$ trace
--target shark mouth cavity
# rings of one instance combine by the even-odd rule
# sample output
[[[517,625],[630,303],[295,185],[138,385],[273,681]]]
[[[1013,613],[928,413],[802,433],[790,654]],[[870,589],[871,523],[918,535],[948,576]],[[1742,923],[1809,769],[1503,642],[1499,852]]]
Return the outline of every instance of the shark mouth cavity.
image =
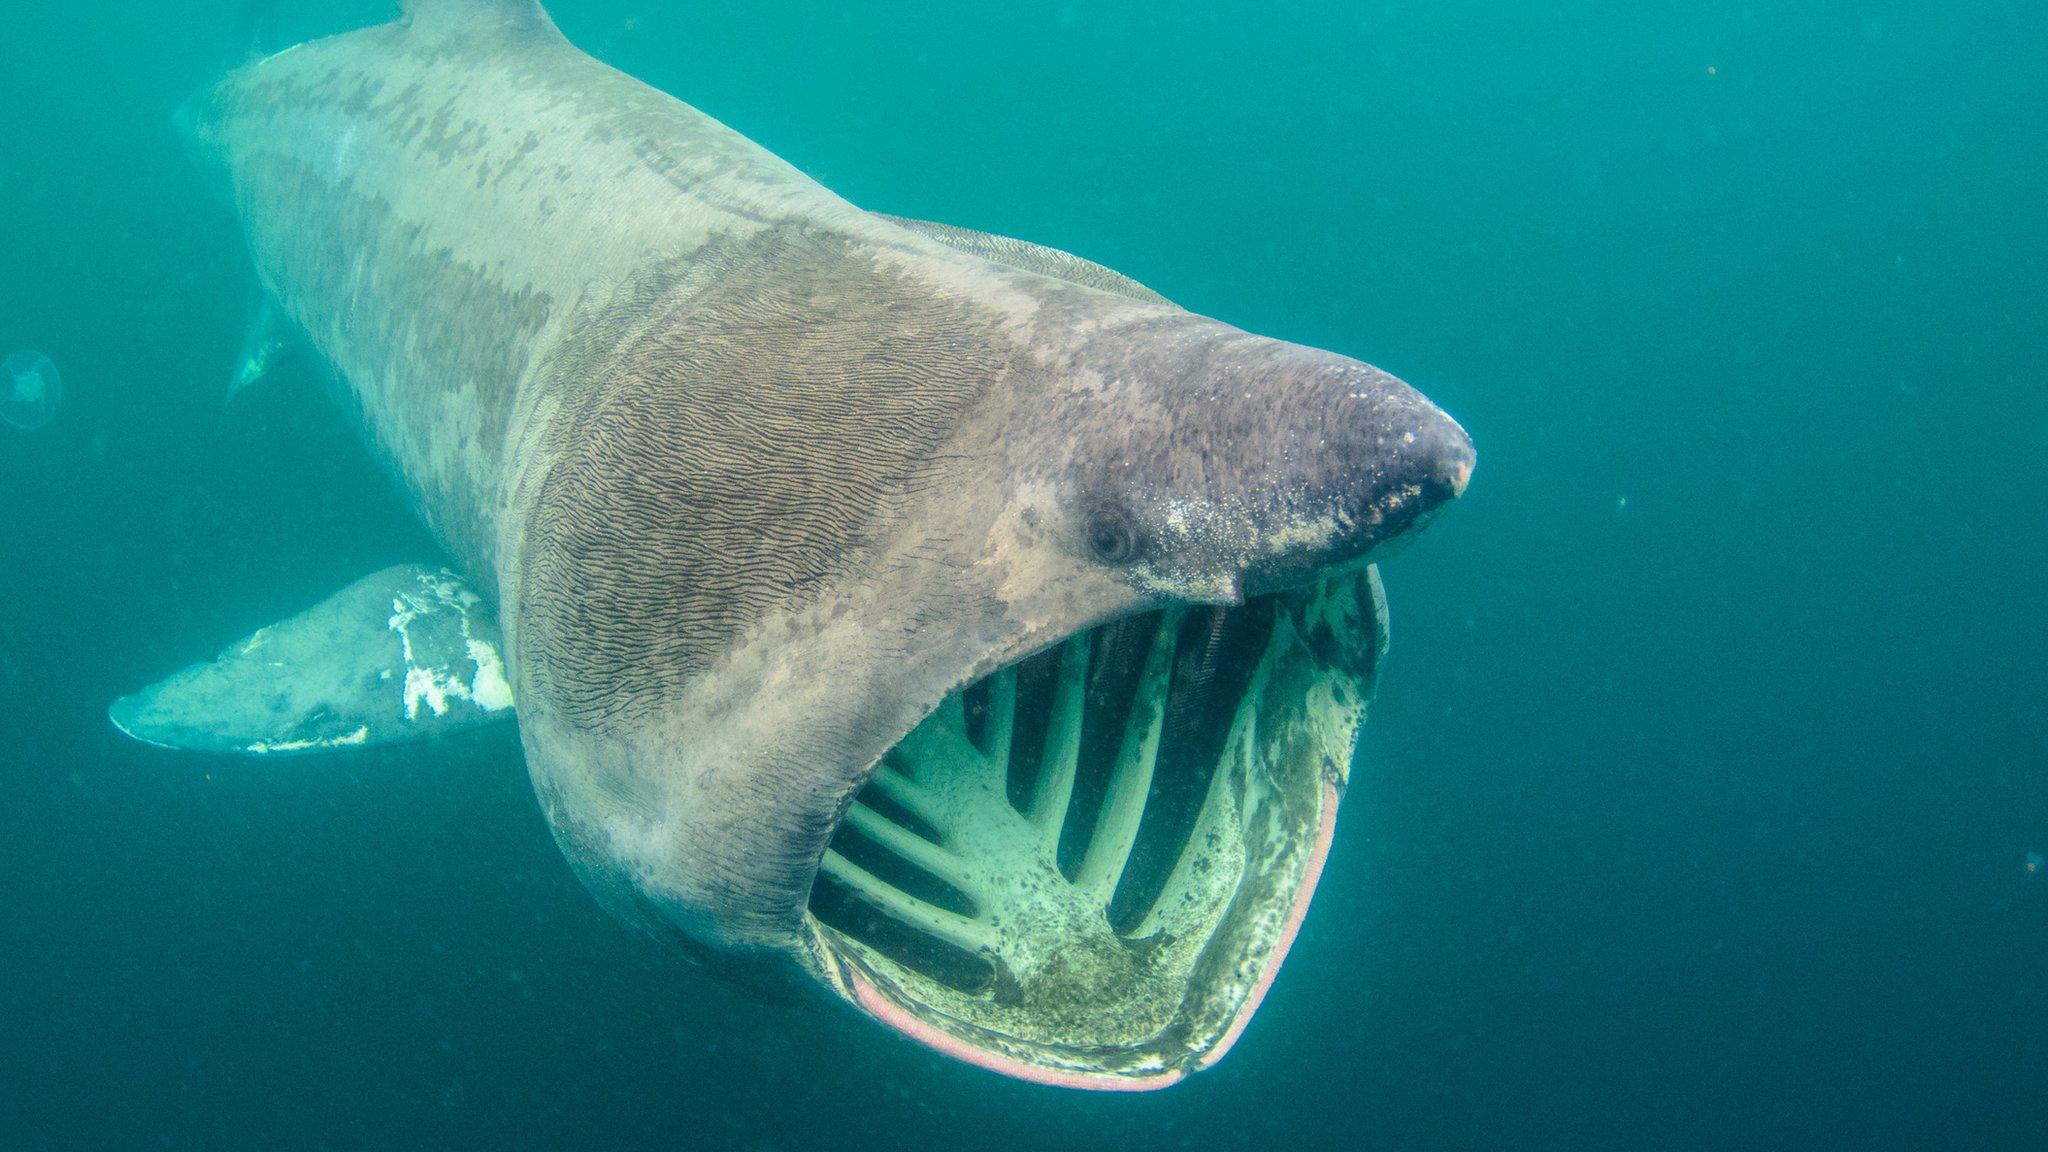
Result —
[[[832,987],[864,1012],[940,1052],[1025,1080],[1095,1089],[1161,1088],[1222,1058],[1255,1011],[1299,927],[1329,845],[1337,805],[1386,635],[1384,601],[1375,569],[1358,567],[1235,607],[1181,606],[1115,620],[1066,638],[957,691],[883,757],[837,828],[813,886],[807,920],[817,961]]]

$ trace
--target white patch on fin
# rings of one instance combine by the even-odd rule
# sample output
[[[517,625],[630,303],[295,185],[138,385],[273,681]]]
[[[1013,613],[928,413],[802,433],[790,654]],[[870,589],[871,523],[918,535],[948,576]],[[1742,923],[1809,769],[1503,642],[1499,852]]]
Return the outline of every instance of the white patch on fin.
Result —
[[[502,661],[496,649],[488,642],[466,637],[468,653],[477,670],[470,689],[471,699],[486,711],[501,711],[513,707],[514,701],[511,685],[505,676]]]
[[[490,713],[512,707],[512,692],[496,647],[472,634],[471,613],[481,601],[478,596],[446,572],[438,576],[420,572],[417,591],[401,593],[393,599],[388,628],[400,637],[404,665],[403,708],[407,721],[417,721],[423,703],[434,717],[446,716],[452,702],[467,701]],[[466,682],[458,666],[422,659],[415,651],[410,627],[421,617],[453,610],[460,622],[463,644],[461,655],[475,670]],[[434,654],[443,658],[455,653],[447,651]]]
[[[259,741],[251,744],[244,749],[248,753],[260,755],[299,752],[367,744],[370,732],[368,726],[364,725],[346,735],[328,738],[314,738],[280,742],[275,744]]]
[[[411,741],[495,723],[512,716],[514,701],[489,604],[452,572],[407,566],[382,570],[297,616],[259,630],[208,662],[196,664],[109,707],[110,720],[137,740],[170,748],[274,756]]]

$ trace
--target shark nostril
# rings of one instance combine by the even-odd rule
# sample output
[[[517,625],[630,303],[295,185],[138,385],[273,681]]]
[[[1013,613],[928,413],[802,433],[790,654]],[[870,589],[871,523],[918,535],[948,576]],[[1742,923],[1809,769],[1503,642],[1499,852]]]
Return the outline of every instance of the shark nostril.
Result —
[[[1472,457],[1468,456],[1454,462],[1449,472],[1452,498],[1461,497],[1468,486],[1474,463]]]
[[[1449,488],[1449,498],[1460,498],[1468,486],[1476,461],[1476,453],[1469,434],[1446,414],[1441,417],[1445,426],[1443,434],[1444,445],[1439,454],[1441,463],[1440,474]]]
[[[1414,429],[1402,435],[1402,450],[1392,472],[1393,496],[1400,497],[1399,503],[1417,505],[1406,509],[1411,516],[1423,514],[1461,496],[1469,484],[1475,461],[1473,445],[1465,430],[1439,409],[1429,404]]]

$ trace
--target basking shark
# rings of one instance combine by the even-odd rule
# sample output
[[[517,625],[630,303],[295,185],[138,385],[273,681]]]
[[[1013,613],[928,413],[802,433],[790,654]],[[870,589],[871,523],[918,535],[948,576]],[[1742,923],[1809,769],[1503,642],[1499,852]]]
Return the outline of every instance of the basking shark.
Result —
[[[165,747],[263,756],[385,745],[516,718],[535,792],[561,849],[591,890],[620,915],[721,965],[794,974],[937,1051],[1023,1079],[1089,1089],[1155,1089],[1215,1063],[1236,1042],[1294,938],[1322,866],[1387,633],[1376,560],[1466,486],[1475,456],[1462,428],[1412,388],[1372,366],[1195,316],[1113,270],[1037,244],[860,210],[717,121],[577,51],[533,2],[413,0],[397,22],[302,44],[235,70],[180,111],[181,124],[226,185],[269,302],[333,368],[351,409],[447,557],[376,573],[111,707],[124,732]]]

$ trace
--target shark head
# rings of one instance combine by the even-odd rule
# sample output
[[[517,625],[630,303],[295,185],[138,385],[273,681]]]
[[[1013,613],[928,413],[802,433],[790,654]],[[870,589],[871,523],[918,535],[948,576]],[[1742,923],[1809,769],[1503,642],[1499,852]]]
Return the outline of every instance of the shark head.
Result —
[[[1185,314],[1141,317],[1087,335],[1049,374],[1056,380],[1056,435],[1037,455],[1051,501],[1037,512],[1090,560],[1110,569],[1148,598],[1194,603],[1240,604],[1248,597],[1288,589],[1370,554],[1418,526],[1466,486],[1475,457],[1465,431],[1414,389],[1374,367],[1341,356],[1243,333],[1213,321]]]
[[[1474,456],[1463,430],[1409,386],[1357,360],[1243,333],[1118,284],[997,260],[881,222],[848,232],[786,227],[728,240],[640,294],[629,321],[594,318],[588,343],[555,365],[566,400],[541,420],[508,533],[505,610],[529,763],[550,825],[595,892],[634,919],[708,952],[800,972],[883,1024],[950,1055],[1023,1079],[1095,1089],[1160,1088],[1220,1059],[1245,1027],[1299,927],[1322,864],[1386,635],[1376,560],[1466,487]]]

